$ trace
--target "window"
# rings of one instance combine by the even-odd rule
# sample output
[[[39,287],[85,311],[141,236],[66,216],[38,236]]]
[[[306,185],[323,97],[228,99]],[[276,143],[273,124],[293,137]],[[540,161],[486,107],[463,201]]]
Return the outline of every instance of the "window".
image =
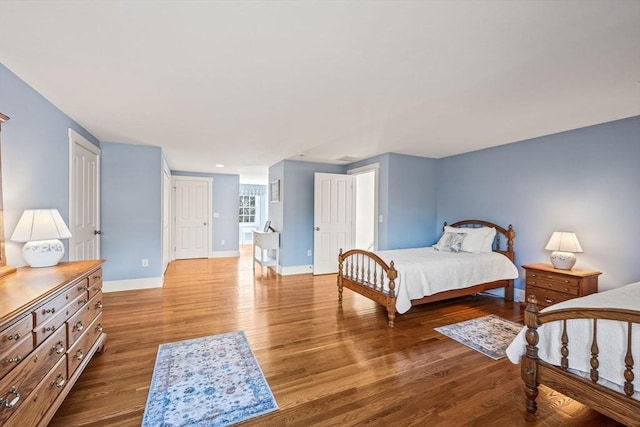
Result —
[[[256,195],[240,195],[239,216],[239,221],[242,225],[242,223],[256,223]]]

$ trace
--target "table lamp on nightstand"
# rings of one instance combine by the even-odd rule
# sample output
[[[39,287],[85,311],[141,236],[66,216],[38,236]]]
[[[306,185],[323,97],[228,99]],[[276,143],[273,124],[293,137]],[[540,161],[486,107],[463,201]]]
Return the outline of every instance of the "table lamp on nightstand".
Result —
[[[44,267],[55,266],[62,258],[65,252],[63,243],[59,239],[65,239],[71,237],[71,233],[64,222],[57,209],[29,209],[24,211],[12,235],[11,240],[17,242],[26,242],[22,251],[25,261],[32,267]]]
[[[545,249],[553,251],[550,258],[554,268],[564,270],[571,270],[576,262],[576,258],[575,253],[582,253],[583,251],[575,233],[571,232],[554,232],[546,245]]]

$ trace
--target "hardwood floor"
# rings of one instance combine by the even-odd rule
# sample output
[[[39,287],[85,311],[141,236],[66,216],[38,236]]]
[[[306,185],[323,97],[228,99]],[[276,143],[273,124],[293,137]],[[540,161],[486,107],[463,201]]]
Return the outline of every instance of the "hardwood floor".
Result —
[[[343,305],[339,307],[334,275],[319,276],[303,275],[280,277],[271,272],[261,275],[259,265],[253,275],[250,254],[244,247],[242,258],[184,260],[171,263],[167,271],[164,288],[104,294],[104,326],[108,336],[105,351],[93,359],[51,422],[50,426],[140,426],[158,346],[163,343],[237,330],[244,331],[280,407],[279,411],[245,422],[249,426],[373,425],[378,426],[447,425],[456,426],[618,426],[615,422],[556,392],[541,386],[538,415],[533,417],[525,413],[523,388],[518,367],[505,359],[495,361],[436,332],[432,328],[494,313],[508,319],[522,321],[523,315],[518,303],[506,303],[501,299],[488,296],[468,297],[414,308],[397,318],[395,330],[387,328],[384,308],[345,289]]]

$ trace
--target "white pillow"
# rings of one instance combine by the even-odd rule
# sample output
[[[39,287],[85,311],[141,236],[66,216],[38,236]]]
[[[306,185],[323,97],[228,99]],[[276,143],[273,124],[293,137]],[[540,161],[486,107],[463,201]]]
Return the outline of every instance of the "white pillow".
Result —
[[[496,229],[492,227],[468,228],[458,228],[449,226],[445,226],[445,232],[456,233],[464,233],[466,236],[463,241],[461,250],[465,252],[477,253],[484,252],[492,252],[492,246],[496,233]]]
[[[450,232],[445,232],[436,245],[432,245],[434,249],[440,251],[457,252],[461,252],[463,243],[466,237],[466,233]]]

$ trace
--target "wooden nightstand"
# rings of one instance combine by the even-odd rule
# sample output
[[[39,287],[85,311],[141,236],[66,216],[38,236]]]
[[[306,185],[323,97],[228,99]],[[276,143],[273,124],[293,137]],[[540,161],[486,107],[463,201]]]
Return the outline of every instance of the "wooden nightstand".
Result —
[[[598,289],[598,277],[601,273],[600,271],[586,270],[581,269],[563,270],[554,269],[552,265],[539,263],[521,266],[526,270],[526,299],[531,295],[536,295],[539,308],[543,308],[559,302],[565,301],[574,298],[596,293]]]

